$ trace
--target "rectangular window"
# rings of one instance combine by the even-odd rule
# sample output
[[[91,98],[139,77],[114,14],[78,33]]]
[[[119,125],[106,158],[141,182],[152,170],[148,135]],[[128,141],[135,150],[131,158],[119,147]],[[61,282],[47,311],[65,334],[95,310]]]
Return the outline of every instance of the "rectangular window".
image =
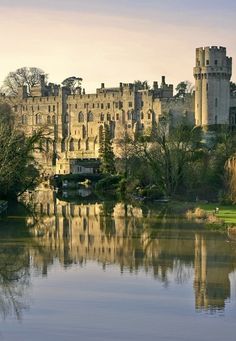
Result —
[[[107,109],[110,109],[110,103],[107,103]]]
[[[131,102],[129,102],[129,107],[132,107],[133,105],[133,103]]]
[[[209,60],[206,60],[206,65],[209,65]]]
[[[51,106],[49,104],[48,109],[49,113],[51,110]]]
[[[105,108],[104,107],[103,102],[101,105],[101,109]]]

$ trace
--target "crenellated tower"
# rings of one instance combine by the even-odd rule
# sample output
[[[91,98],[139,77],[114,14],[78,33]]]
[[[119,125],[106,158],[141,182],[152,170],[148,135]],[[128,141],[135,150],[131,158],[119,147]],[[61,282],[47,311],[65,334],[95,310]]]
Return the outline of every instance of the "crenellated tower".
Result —
[[[230,80],[232,72],[232,58],[226,56],[226,47],[221,47],[212,46],[212,47],[196,48],[196,66],[194,67],[195,89],[195,121],[196,125],[208,126],[217,124],[222,125],[229,124],[230,98]]]

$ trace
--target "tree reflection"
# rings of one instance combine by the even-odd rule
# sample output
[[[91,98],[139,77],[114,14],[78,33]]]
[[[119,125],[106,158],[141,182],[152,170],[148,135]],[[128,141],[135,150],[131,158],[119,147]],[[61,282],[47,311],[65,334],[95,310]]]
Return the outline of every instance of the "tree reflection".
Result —
[[[0,314],[4,320],[8,315],[13,315],[19,320],[21,320],[23,311],[28,307],[27,302],[26,304],[27,293],[29,286],[29,255],[27,251],[24,247],[12,247],[12,245],[7,246],[0,246]]]

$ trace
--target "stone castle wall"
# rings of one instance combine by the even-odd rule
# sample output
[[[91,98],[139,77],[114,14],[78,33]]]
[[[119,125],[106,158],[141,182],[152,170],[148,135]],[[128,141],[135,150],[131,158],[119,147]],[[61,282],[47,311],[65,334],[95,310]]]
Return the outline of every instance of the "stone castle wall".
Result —
[[[40,85],[32,89],[32,96],[28,96],[25,87],[19,89],[18,97],[2,97],[0,101],[7,101],[11,106],[15,114],[16,125],[28,135],[41,128],[46,131],[47,137],[43,147],[47,153],[37,152],[36,157],[46,174],[68,174],[72,172],[79,172],[79,167],[75,167],[75,160],[93,160],[99,158],[99,137],[102,128],[105,124],[109,125],[112,137],[114,150],[118,156],[119,150],[119,143],[125,132],[134,137],[135,133],[147,133],[151,131],[154,125],[158,125],[160,120],[166,119],[172,122],[186,116],[186,112],[193,113],[193,99],[174,99],[172,85],[167,85],[163,76],[160,88],[155,81],[152,89],[137,90],[134,84],[126,84],[120,83],[119,87],[113,88],[106,88],[104,84],[93,94],[78,93],[73,95],[66,89],[52,84],[48,87],[43,80]]]

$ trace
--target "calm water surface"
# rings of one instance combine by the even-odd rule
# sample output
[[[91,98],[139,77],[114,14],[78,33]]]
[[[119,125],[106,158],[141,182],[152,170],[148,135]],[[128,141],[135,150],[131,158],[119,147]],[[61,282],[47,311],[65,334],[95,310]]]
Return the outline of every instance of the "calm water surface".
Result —
[[[10,211],[10,217],[0,222],[0,340],[34,341],[43,340],[170,340],[236,340],[236,243],[231,236],[221,233],[206,231],[204,227],[176,219],[167,219],[165,207],[137,207],[120,203],[85,203],[76,204],[57,200],[53,191],[46,190],[35,193],[30,201],[34,214],[28,213],[18,206]]]

